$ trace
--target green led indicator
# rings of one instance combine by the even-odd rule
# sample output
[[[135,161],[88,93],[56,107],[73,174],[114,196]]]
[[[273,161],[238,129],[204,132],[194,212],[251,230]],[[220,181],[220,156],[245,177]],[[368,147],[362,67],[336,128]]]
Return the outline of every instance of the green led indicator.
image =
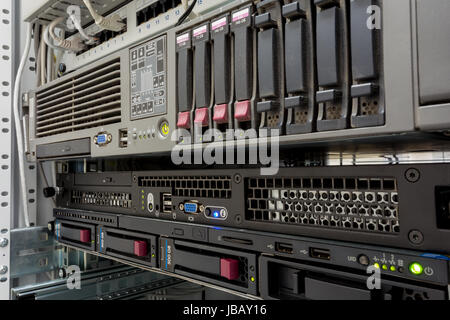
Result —
[[[380,268],[380,264],[379,263],[375,263],[374,266],[377,270],[378,269]]]
[[[391,266],[390,269],[392,271],[396,271],[396,270],[395,266]]]
[[[420,263],[414,262],[410,264],[409,269],[411,273],[415,275],[419,275],[422,274],[423,270],[423,266]]]
[[[387,270],[388,268],[388,266],[384,264],[382,267],[383,270]]]

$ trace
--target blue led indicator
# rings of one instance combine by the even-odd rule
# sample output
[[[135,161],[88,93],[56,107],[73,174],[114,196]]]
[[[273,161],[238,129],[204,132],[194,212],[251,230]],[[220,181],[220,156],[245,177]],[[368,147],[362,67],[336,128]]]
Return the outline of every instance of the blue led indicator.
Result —
[[[214,211],[213,215],[215,218],[219,218],[220,214],[218,211]]]

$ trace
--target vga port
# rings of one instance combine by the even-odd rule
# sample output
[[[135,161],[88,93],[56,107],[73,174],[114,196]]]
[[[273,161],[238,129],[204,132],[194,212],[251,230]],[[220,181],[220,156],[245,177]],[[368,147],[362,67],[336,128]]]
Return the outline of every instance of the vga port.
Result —
[[[112,137],[111,134],[105,133],[99,133],[98,135],[94,137],[94,142],[99,146],[103,146],[108,144],[112,141]]]
[[[101,134],[97,136],[97,143],[99,144],[103,144],[107,142],[107,135],[105,134]]]
[[[196,214],[198,211],[198,204],[190,202],[184,204],[184,212],[190,214]]]

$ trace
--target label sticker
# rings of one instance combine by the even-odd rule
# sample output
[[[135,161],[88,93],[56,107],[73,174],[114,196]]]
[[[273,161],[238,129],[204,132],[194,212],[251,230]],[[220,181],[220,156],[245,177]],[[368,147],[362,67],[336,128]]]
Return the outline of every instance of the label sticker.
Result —
[[[248,17],[249,15],[249,8],[245,8],[245,9],[238,11],[234,13],[233,13],[232,17],[232,21],[234,22]]]
[[[193,30],[193,36],[196,37],[203,34],[207,32],[207,25],[204,25],[198,28]]]
[[[189,33],[186,33],[177,37],[177,44],[179,44],[189,41],[190,37]]]
[[[221,27],[225,26],[227,22],[227,18],[225,17],[222,18],[213,22],[212,23],[211,28],[213,31]]]

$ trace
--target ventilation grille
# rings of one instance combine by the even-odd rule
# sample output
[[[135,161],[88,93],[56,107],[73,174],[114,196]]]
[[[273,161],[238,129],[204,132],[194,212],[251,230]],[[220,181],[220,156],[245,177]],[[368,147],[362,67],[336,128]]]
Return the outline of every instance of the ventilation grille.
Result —
[[[224,198],[228,199],[231,198],[231,176],[194,176],[178,177],[138,177],[138,183],[139,187],[171,188],[173,196],[183,197]]]
[[[132,205],[131,194],[127,193],[101,192],[94,192],[86,191],[72,190],[71,197],[71,203],[78,205],[86,205],[103,206],[110,207],[127,208],[131,208]]]
[[[89,214],[90,215],[86,214],[83,213],[57,209],[54,213],[55,217],[60,218],[75,219],[88,221],[102,223],[102,224],[106,224],[106,223],[115,225],[118,223],[117,222],[116,218],[101,215]]]
[[[247,202],[246,219],[252,221],[314,226],[372,232],[395,233],[400,232],[397,184],[395,179],[377,178],[310,178],[256,179],[246,179],[246,194]]]
[[[121,89],[120,66],[120,57],[109,62],[68,78],[63,81],[39,91],[36,94],[36,137],[43,137],[81,130],[119,122],[121,121]]]

